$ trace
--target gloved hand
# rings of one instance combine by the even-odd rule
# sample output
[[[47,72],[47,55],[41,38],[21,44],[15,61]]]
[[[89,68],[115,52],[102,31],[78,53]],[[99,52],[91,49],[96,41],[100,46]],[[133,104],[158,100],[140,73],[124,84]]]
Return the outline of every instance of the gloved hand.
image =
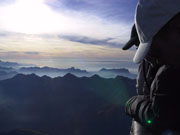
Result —
[[[147,104],[149,101],[149,97],[142,95],[137,95],[139,96],[134,96],[127,101],[125,106],[125,110],[126,114],[130,116],[136,120],[139,121],[141,121],[139,117],[140,116],[139,114],[139,110],[143,108],[141,107],[144,107],[146,103]]]
[[[125,113],[128,115],[132,117],[136,116],[135,115],[134,111],[131,109],[132,105],[135,101],[137,98],[137,96],[135,96],[131,97],[126,103],[125,108]]]

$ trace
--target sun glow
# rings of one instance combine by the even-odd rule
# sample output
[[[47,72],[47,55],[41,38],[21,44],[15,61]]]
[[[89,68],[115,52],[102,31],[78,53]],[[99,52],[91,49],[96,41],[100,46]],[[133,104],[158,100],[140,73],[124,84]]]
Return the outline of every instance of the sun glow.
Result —
[[[7,30],[17,32],[29,34],[38,34],[42,33],[55,32],[55,29],[56,31],[58,25],[62,25],[61,26],[62,29],[66,23],[67,22],[63,22],[67,19],[66,18],[58,14],[50,9],[44,2],[44,0],[17,0],[15,4],[4,7],[4,9],[1,9],[1,14],[0,12],[1,17],[0,21],[3,22],[3,28],[4,26]]]

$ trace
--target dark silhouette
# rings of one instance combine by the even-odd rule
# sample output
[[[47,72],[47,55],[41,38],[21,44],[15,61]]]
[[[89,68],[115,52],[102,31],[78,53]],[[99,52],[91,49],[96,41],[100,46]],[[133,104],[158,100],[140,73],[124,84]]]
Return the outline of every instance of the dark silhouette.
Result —
[[[71,74],[68,74],[63,77],[51,78],[47,76],[40,77],[34,74],[28,75],[19,74],[14,77],[10,79],[0,81],[0,101],[1,105],[0,110],[0,131],[8,131],[13,131],[12,134],[9,132],[7,132],[7,135],[17,135],[13,130],[21,128],[30,129],[40,131],[44,131],[52,135],[60,135],[62,134],[67,135],[71,134],[72,135],[102,135],[106,134],[117,135],[127,135],[129,130],[130,120],[129,118],[125,117],[124,108],[124,104],[127,99],[133,95],[135,95],[135,80],[130,79],[125,77],[118,76],[113,79],[106,79],[102,78],[97,75],[90,77],[83,77],[79,78]]]
[[[180,2],[179,0],[174,0],[173,2],[169,0],[149,0],[147,3],[143,0],[139,0],[136,10],[135,25],[132,30],[131,37],[130,41],[123,48],[124,50],[128,49],[135,44],[138,47],[135,55],[133,61],[138,64],[139,62],[139,69],[136,88],[137,88],[137,93],[138,95],[131,98],[127,101],[125,109],[127,114],[133,118],[132,125],[130,132],[131,135],[162,135],[166,134],[171,135],[180,135],[180,123],[179,125],[180,117],[179,99],[180,93],[179,77],[180,75],[180,41],[179,34],[180,14],[180,10],[179,6]],[[139,39],[139,44],[136,43],[137,39]],[[137,32],[136,29],[138,34],[133,34]]]

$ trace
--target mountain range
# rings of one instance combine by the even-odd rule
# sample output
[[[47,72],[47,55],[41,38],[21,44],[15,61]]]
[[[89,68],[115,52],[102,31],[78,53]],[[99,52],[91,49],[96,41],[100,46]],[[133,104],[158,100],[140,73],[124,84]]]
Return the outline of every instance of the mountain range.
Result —
[[[50,67],[23,67],[19,69],[16,70],[16,69],[8,67],[0,67],[0,80],[4,80],[5,79],[11,78],[19,73],[26,74],[31,74],[33,73],[39,76],[43,76],[45,75],[53,78],[56,77],[61,76],[61,77],[69,73],[70,73],[78,77],[84,77],[82,76],[89,77],[90,77],[96,74],[104,78],[114,78],[119,75],[120,76],[129,77],[127,78],[135,79],[137,75],[133,74],[128,71],[129,70],[124,68],[120,69],[109,69],[103,68],[100,70],[96,72],[89,72],[85,70],[83,70],[77,69],[73,67],[65,69],[54,68]]]
[[[98,75],[103,77],[106,78],[115,78],[117,75],[127,77],[133,79],[134,79],[138,76],[136,74],[130,73],[128,69],[124,68],[116,69],[109,69],[103,68],[97,72],[95,73],[98,74]]]
[[[89,77],[96,74],[102,77],[107,78],[114,78],[118,75],[119,75],[131,78],[133,79],[136,78],[136,75],[129,72],[129,70],[124,68],[118,69],[109,69],[103,68],[100,70],[96,72],[89,72],[85,70],[83,70],[77,69],[73,67],[65,69],[54,68],[48,67],[41,67],[43,68],[37,67],[25,67],[24,69],[24,67],[18,70],[19,73],[29,74],[34,73],[40,76],[46,75],[52,77],[64,76],[65,75],[68,73],[74,74],[75,75],[79,77],[80,77],[84,76]]]
[[[12,62],[8,62],[0,61],[0,80],[2,80],[10,78],[18,74],[18,73],[27,74],[31,74],[33,73],[39,76],[43,76],[45,75],[53,78],[56,77],[61,76],[61,77],[69,73],[70,73],[78,77],[84,77],[82,76],[90,77],[96,74],[104,78],[114,78],[119,75],[120,76],[129,77],[127,78],[135,79],[137,75],[136,74],[132,74],[129,70],[124,68],[116,69],[109,69],[103,68],[98,71],[91,72],[84,70],[79,69],[74,67],[64,69],[49,67],[48,66],[42,67],[33,66],[29,64],[21,64]]]
[[[25,74],[31,74],[33,73],[40,76],[46,75],[52,77],[64,76],[65,75],[68,73],[70,73],[80,77],[81,76],[89,76],[93,75],[85,70],[83,70],[77,69],[73,67],[65,69],[55,68],[44,66],[46,67],[24,67],[20,68],[17,72]]]
[[[11,67],[15,68],[22,67],[31,66],[35,66],[32,64],[26,64],[22,63],[12,62],[4,61],[0,60],[0,66],[3,67],[10,67],[11,69]]]
[[[3,66],[5,67],[1,66],[0,67],[0,71],[11,72],[16,70],[11,67],[9,67]]]
[[[18,74],[17,72],[13,71],[8,72],[4,71],[1,71],[0,69],[0,80],[3,80],[11,78]]]
[[[85,135],[102,135],[106,134],[117,135],[128,135],[130,127],[130,118],[124,114],[124,104],[131,96],[135,95],[135,80],[120,76],[113,78],[106,79],[96,75],[89,77],[77,77],[69,73],[62,77],[51,78],[45,75],[41,77],[34,74],[26,75],[22,74],[18,74],[12,78],[0,81],[0,122],[1,120],[0,131],[8,133],[6,135],[17,135],[16,129],[31,129],[34,131],[44,131],[49,134],[54,135]],[[37,135],[28,132],[22,135]]]
[[[0,66],[7,67],[21,66],[19,65],[21,64],[14,62],[9,62],[0,60]]]

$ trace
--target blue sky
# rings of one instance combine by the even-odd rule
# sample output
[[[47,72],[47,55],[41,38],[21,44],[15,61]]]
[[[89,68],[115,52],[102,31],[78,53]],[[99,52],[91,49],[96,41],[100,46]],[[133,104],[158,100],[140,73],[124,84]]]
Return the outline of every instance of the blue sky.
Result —
[[[81,12],[85,12],[87,13],[96,15],[105,19],[118,22],[119,21],[132,22],[134,18],[134,13],[137,1],[135,0],[90,0],[92,1],[86,0],[56,0],[56,1],[52,3],[48,2],[46,3],[54,9],[59,10],[61,9],[70,10]]]
[[[134,54],[134,50],[122,51],[121,49],[130,36],[131,28],[134,22],[134,13],[137,2],[136,0],[0,0],[0,58],[15,61],[21,59],[40,59],[66,58],[89,59],[112,59],[127,60],[131,61]]]

